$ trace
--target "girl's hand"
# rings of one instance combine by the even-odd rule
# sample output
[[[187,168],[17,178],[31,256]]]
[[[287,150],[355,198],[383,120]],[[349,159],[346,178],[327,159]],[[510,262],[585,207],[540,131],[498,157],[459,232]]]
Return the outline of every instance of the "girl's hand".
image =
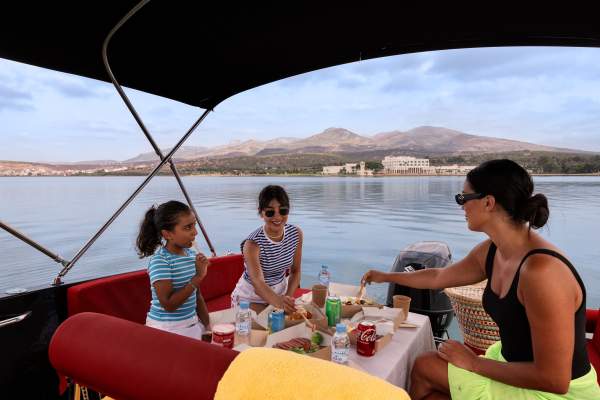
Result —
[[[385,273],[380,271],[374,270],[369,270],[368,272],[364,274],[361,280],[361,284],[380,283],[385,282]]]
[[[283,309],[286,314],[290,314],[296,311],[295,302],[295,300],[291,297],[283,295],[282,295],[280,296],[279,297],[279,304],[275,305],[277,307]]]
[[[210,262],[206,256],[202,253],[197,253],[195,261],[196,275],[201,281],[205,277],[207,273],[207,269],[210,263]]]
[[[448,340],[441,344],[438,349],[438,355],[446,361],[460,368],[470,371],[474,371],[478,356],[470,349],[461,343],[453,340]]]

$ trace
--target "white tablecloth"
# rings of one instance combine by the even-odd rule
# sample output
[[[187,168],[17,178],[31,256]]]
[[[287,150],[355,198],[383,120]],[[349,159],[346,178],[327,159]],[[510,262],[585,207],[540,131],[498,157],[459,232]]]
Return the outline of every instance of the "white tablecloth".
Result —
[[[420,314],[410,313],[406,322],[418,325],[418,328],[401,328],[396,331],[390,343],[372,357],[364,357],[357,354],[355,348],[351,348],[349,365],[357,367],[372,375],[379,377],[401,388],[408,389],[410,375],[415,359],[421,354],[427,351],[436,350],[429,318]]]

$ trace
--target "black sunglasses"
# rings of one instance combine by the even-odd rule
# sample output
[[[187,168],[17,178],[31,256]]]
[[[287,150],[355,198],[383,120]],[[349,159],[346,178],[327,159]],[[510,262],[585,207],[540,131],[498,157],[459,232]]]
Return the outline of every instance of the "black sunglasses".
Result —
[[[485,194],[479,193],[470,193],[466,194],[460,193],[455,195],[455,200],[457,204],[462,206],[463,205],[467,202],[474,199],[480,199],[486,196]]]
[[[279,207],[279,213],[281,216],[285,216],[289,214],[289,208],[285,207],[281,207],[280,209]],[[275,215],[275,211],[274,209],[264,210],[265,216],[270,218],[274,216]]]

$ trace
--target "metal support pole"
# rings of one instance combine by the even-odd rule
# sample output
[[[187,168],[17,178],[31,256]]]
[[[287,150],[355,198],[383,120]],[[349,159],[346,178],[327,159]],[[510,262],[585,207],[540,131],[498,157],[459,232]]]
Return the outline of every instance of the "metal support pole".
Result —
[[[120,20],[114,28],[108,34],[103,44],[102,52],[102,56],[105,68],[115,88],[127,107],[153,148],[155,152],[162,161],[165,157],[159,147],[156,143],[139,115],[131,102],[114,75],[109,63],[107,54],[108,50],[108,46],[113,36],[123,25],[128,20],[150,0],[142,1]],[[194,214],[202,233],[213,256],[217,256],[215,250],[201,221],[198,213],[189,195],[177,170],[174,162],[172,159],[168,161],[171,169],[189,206]]]
[[[23,241],[54,260],[56,262],[65,266],[69,263],[59,255],[47,249],[43,246],[28,237],[24,234],[0,220],[0,227],[12,235]]]
[[[60,272],[54,280],[54,285],[62,284],[61,278],[65,276],[78,260],[121,213],[142,190],[159,171],[171,158],[174,154],[188,138],[191,134],[200,124],[210,111],[211,110],[206,110],[182,138],[177,143],[173,148],[155,168],[146,178],[134,192],[125,202],[88,242],[82,247],[68,264]]]

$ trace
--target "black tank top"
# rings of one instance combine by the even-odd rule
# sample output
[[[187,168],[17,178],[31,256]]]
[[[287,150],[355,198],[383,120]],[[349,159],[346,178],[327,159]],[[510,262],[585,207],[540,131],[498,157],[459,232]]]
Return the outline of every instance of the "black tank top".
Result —
[[[499,298],[491,289],[494,256],[496,252],[496,245],[492,243],[487,254],[486,265],[486,272],[488,280],[482,299],[483,307],[498,326],[502,344],[502,355],[507,361],[518,362],[533,362],[533,352],[530,327],[524,306],[519,302],[517,295],[517,289],[519,281],[520,270],[524,262],[530,255],[539,253],[549,255],[559,259],[570,268],[581,288],[583,297],[581,305],[574,314],[575,336],[571,379],[576,379],[586,374],[591,369],[586,348],[585,329],[585,308],[586,291],[582,281],[572,264],[560,254],[552,250],[546,249],[534,249],[527,253],[521,262],[517,270],[511,286],[505,298]],[[553,326],[547,326],[548,334],[552,335]]]

